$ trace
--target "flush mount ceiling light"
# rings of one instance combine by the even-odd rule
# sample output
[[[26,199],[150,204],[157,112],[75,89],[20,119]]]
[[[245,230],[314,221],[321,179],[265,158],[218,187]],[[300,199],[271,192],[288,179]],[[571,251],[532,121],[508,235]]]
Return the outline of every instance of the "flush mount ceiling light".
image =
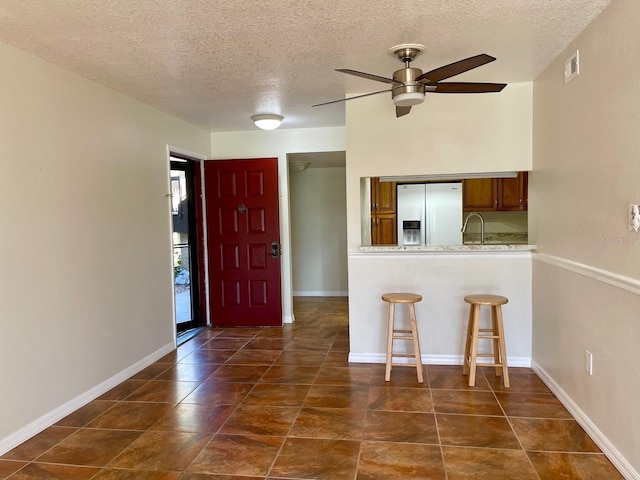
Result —
[[[284,117],[280,115],[274,114],[259,114],[251,117],[256,126],[264,130],[271,130],[275,129],[279,127]]]

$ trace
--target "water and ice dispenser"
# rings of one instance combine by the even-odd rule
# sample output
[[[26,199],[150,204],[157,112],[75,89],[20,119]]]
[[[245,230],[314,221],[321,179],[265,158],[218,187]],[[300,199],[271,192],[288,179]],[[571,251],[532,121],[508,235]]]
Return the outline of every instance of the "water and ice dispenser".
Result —
[[[421,245],[421,220],[403,220],[402,224],[403,226],[403,234],[402,245]]]

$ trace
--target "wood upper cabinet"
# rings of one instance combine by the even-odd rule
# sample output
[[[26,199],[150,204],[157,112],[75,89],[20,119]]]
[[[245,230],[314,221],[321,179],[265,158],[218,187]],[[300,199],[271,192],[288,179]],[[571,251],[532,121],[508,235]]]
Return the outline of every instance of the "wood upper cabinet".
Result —
[[[517,177],[513,178],[496,178],[468,179],[463,181],[463,199],[464,211],[521,211],[527,209],[527,172],[519,172]]]
[[[465,179],[463,182],[463,203],[465,211],[487,211],[496,210],[497,206],[498,184],[497,179],[491,178],[482,178],[480,179]]]
[[[371,179],[371,223],[372,245],[397,245],[397,240],[396,196],[396,182],[380,182],[378,176]]]
[[[527,183],[527,172],[520,172],[516,178],[505,178],[499,179],[498,186],[498,210],[505,211],[519,211],[526,210],[525,184]]]

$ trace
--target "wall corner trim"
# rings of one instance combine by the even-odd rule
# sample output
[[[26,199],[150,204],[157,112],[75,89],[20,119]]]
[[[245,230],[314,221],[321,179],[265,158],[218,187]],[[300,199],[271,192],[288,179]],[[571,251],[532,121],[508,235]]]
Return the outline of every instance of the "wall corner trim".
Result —
[[[640,480],[640,475],[618,450],[571,398],[549,374],[534,360],[532,360],[532,369],[543,381],[594,441],[607,457],[626,479],[633,480]]]
[[[588,265],[563,258],[541,253],[534,253],[532,256],[533,260],[538,261],[564,269],[628,291],[640,295],[640,280],[601,269]]]

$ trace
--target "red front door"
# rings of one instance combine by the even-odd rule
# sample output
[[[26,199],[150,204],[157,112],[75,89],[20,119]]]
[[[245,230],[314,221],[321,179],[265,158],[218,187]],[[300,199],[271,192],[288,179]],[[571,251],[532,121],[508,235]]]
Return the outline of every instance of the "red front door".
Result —
[[[282,322],[280,242],[279,235],[279,206],[277,158],[264,159],[205,161],[205,180],[210,297],[211,321],[214,326],[280,326]]]

